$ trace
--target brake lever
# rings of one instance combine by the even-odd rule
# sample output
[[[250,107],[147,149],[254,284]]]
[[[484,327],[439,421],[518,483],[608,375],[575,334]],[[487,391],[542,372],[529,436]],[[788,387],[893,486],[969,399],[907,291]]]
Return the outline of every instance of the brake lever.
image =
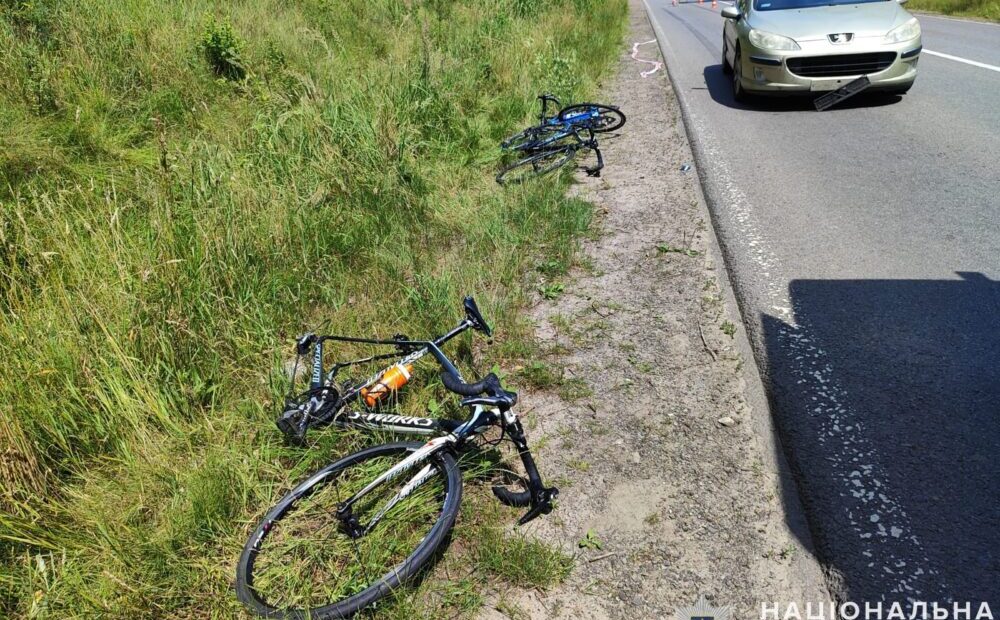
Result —
[[[518,525],[522,526],[542,515],[546,515],[552,512],[555,506],[553,502],[557,499],[559,491],[556,487],[550,487],[546,488],[542,488],[533,499],[532,504],[532,508],[518,520]]]
[[[310,347],[316,342],[317,338],[316,334],[312,332],[308,332],[299,339],[296,344],[296,353],[301,356],[306,355],[309,351]]]

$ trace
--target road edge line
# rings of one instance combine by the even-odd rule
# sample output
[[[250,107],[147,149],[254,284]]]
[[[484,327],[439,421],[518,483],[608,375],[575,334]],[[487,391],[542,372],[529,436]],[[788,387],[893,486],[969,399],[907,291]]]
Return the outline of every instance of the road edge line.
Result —
[[[996,72],[1000,72],[1000,66],[991,65],[986,63],[948,54],[931,50],[924,48],[923,53],[953,61]]]
[[[1000,26],[1000,23],[989,20],[985,18],[962,17],[947,15],[920,10],[913,10],[905,9],[914,16],[923,17],[928,17],[950,21],[966,23],[980,24],[994,26]]]

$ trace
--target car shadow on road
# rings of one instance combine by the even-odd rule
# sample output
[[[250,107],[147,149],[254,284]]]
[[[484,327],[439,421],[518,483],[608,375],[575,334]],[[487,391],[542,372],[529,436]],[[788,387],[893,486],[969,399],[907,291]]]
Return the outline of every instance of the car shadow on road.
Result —
[[[720,104],[731,108],[759,112],[800,112],[805,111],[816,112],[813,102],[816,95],[800,95],[777,97],[757,97],[752,104],[741,104],[734,101],[730,76],[724,73],[721,64],[707,65],[703,71],[704,80],[708,91],[713,100]],[[825,112],[862,108],[880,107],[897,103],[902,100],[902,96],[880,93],[861,93],[831,108]]]
[[[789,284],[792,318],[763,315],[764,365],[776,424],[809,517],[809,527],[823,562],[843,576],[847,600],[905,600],[908,595],[927,601],[972,601],[974,614],[981,600],[1000,605],[1000,351],[1000,283],[979,273],[962,272],[948,280],[794,280]]]

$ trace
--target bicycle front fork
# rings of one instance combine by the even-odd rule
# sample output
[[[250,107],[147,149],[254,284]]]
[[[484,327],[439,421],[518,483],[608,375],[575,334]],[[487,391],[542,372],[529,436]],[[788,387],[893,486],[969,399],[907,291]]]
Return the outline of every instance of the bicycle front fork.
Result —
[[[595,177],[600,177],[600,173],[604,166],[603,156],[596,143],[591,147],[596,154],[597,162],[594,167],[584,169],[588,176]]]
[[[529,510],[518,521],[518,525],[523,525],[543,514],[549,514],[554,508],[554,501],[558,496],[558,489],[554,487],[545,487],[531,453],[520,421],[515,418],[513,421],[505,421],[506,430],[517,450],[528,478],[528,490],[524,492],[513,492],[503,487],[494,486],[493,491],[500,501],[508,505],[521,507],[530,506]]]

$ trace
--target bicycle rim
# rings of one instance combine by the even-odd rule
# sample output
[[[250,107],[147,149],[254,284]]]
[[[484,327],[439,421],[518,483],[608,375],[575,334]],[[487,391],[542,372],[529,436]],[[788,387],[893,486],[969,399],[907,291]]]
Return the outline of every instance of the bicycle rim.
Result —
[[[376,488],[353,506],[352,513],[362,528],[384,509],[390,499],[427,464],[433,464],[433,473],[425,483],[387,510],[371,531],[352,537],[336,512],[337,506],[422,445],[418,443],[395,443],[360,451],[325,467],[289,493],[271,509],[249,538],[237,569],[237,589],[240,600],[260,615],[273,618],[344,618],[389,595],[402,584],[416,576],[446,538],[455,521],[461,499],[461,476],[451,454],[439,453]]]
[[[596,132],[605,132],[617,130],[624,125],[626,118],[624,114],[616,108],[600,104],[586,103],[569,106],[560,111],[559,118],[564,121],[571,121],[571,117],[575,114],[581,112],[589,112],[596,109],[598,115],[596,118],[592,118],[580,124]]]
[[[577,149],[569,146],[537,153],[525,158],[502,170],[497,176],[497,182],[503,185],[520,184],[531,178],[544,175],[562,166],[574,157]]]

